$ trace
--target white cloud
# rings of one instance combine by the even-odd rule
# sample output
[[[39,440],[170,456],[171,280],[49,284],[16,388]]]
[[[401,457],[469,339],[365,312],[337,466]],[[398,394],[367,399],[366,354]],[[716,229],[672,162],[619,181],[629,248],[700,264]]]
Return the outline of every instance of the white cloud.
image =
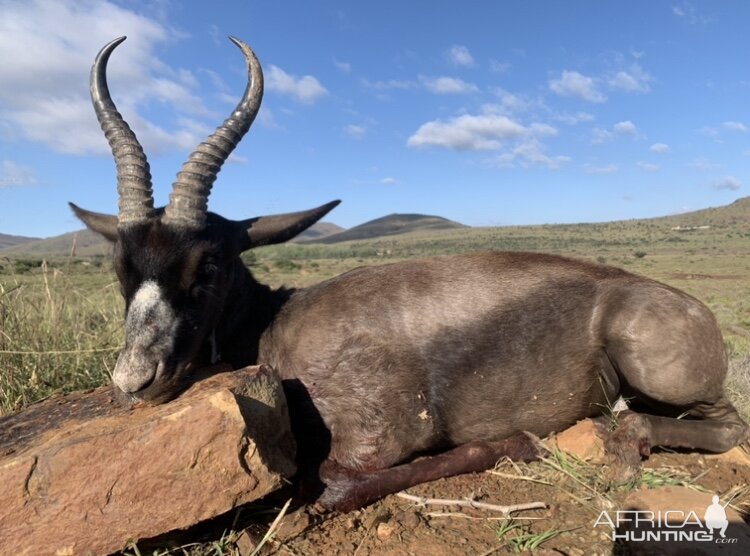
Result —
[[[717,190],[737,190],[741,188],[742,184],[740,180],[735,177],[731,176],[727,176],[713,182],[712,187]]]
[[[689,167],[701,170],[711,170],[715,169],[720,168],[720,165],[712,162],[708,158],[700,156],[693,159],[688,165]]]
[[[456,66],[467,67],[473,67],[475,64],[475,60],[466,46],[458,45],[453,45],[448,51],[447,56],[449,61]]]
[[[363,78],[362,83],[365,87],[379,91],[394,90],[392,89],[401,90],[406,90],[415,88],[418,84],[414,81],[402,80],[386,80],[370,81]]]
[[[155,20],[105,0],[80,2],[70,0],[48,1],[38,0],[31,2],[4,2],[0,14],[0,84],[0,124],[18,131],[18,135],[43,144],[57,151],[74,154],[109,153],[109,148],[96,120],[88,95],[88,73],[96,53],[117,33],[126,34],[130,38],[112,57],[108,70],[108,78],[119,109],[135,131],[147,152],[161,151],[176,148],[193,148],[202,138],[180,124],[195,120],[181,116],[203,117],[210,113],[193,90],[199,82],[189,70],[170,69],[155,54],[156,45],[180,38],[179,34]],[[177,126],[166,130],[141,116],[142,106],[157,101],[176,113]]]
[[[492,72],[499,73],[505,73],[511,68],[511,63],[507,62],[502,62],[494,59],[490,59],[489,63],[489,67]]]
[[[276,130],[284,130],[283,126],[278,123],[273,113],[270,108],[266,105],[262,105],[259,112],[257,117],[257,121],[261,123],[261,125],[269,129]]]
[[[482,151],[499,150],[505,142],[516,139],[557,134],[557,130],[549,125],[536,123],[529,126],[525,126],[503,115],[487,113],[479,115],[464,115],[453,118],[447,121],[436,120],[425,123],[408,139],[407,146],[415,148],[436,147],[454,150],[465,150]]]
[[[591,143],[595,145],[605,144],[613,140],[614,136],[613,132],[605,129],[599,128],[593,128],[592,131],[592,136]]]
[[[532,99],[509,92],[497,86],[493,92],[500,100],[500,106],[491,104],[485,105],[484,110],[499,113],[504,113],[511,114],[525,111],[541,103]]]
[[[741,122],[737,121],[727,121],[722,124],[723,128],[729,131],[745,132],[749,131],[746,125]]]
[[[459,78],[447,77],[443,76],[435,78],[420,76],[420,79],[428,91],[437,94],[464,94],[479,91],[478,87],[474,84],[468,83]]]
[[[351,65],[349,62],[341,61],[334,59],[334,65],[342,72],[347,74],[351,72]]]
[[[542,166],[554,170],[558,169],[572,159],[568,156],[560,155],[552,157],[546,154],[544,146],[537,139],[530,139],[523,142],[511,150],[503,153],[497,156],[494,161],[495,164],[502,167],[510,167],[518,164],[523,167],[536,166]]]
[[[652,80],[651,76],[643,70],[639,64],[634,63],[626,70],[620,70],[608,79],[608,85],[614,89],[626,92],[631,92],[644,93],[650,90],[649,82]]]
[[[592,134],[591,144],[598,145],[604,144],[610,142],[615,139],[616,135],[625,136],[638,136],[638,131],[636,125],[630,120],[615,123],[611,130],[600,128],[593,128],[591,132]]]
[[[400,182],[396,179],[392,177],[386,177],[379,180],[379,183],[386,185],[394,185],[399,183]]]
[[[637,161],[636,166],[644,172],[655,172],[659,170],[659,165],[652,163],[641,161]]]
[[[314,77],[310,75],[299,77],[289,74],[277,66],[271,64],[266,74],[265,81],[267,89],[282,94],[290,96],[297,101],[304,104],[312,104],[324,96],[328,94],[327,89]]]
[[[672,12],[675,16],[692,25],[713,23],[717,21],[716,17],[699,13],[693,5],[687,2],[682,2],[682,5],[672,5]]]
[[[656,153],[661,154],[665,154],[670,152],[671,150],[669,146],[667,144],[663,143],[653,143],[649,148],[650,151]]]
[[[360,139],[364,137],[367,133],[367,129],[363,126],[352,124],[348,124],[350,125],[345,126],[343,132],[348,136],[354,139]]]
[[[630,120],[626,120],[614,124],[613,129],[615,133],[623,135],[628,135],[633,136],[637,134],[637,129],[634,123]]]
[[[572,96],[589,102],[598,103],[606,102],[607,97],[597,89],[597,79],[586,76],[578,72],[574,71],[563,70],[561,77],[549,81],[549,88],[554,92],[562,96]]]
[[[613,164],[610,164],[602,166],[597,166],[589,164],[584,164],[583,169],[586,174],[595,175],[609,175],[617,173],[619,169],[617,165]]]
[[[554,118],[559,121],[569,125],[577,125],[578,123],[589,122],[594,121],[594,115],[584,112],[578,112],[574,114],[564,113],[555,115]]]
[[[26,166],[20,165],[10,160],[3,160],[0,164],[0,188],[29,185],[36,183],[36,179],[33,170]]]

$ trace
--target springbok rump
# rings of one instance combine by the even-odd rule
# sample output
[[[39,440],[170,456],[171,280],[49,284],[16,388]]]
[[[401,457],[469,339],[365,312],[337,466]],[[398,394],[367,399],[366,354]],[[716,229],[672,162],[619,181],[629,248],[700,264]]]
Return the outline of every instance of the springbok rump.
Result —
[[[167,207],[154,208],[150,169],[140,144],[112,102],[105,77],[107,61],[124,36],[103,47],[90,72],[93,105],[117,164],[118,216],[90,212],[71,204],[76,215],[91,229],[114,243],[114,265],[126,305],[125,344],[112,375],[113,387],[120,397],[159,402],[175,397],[196,367],[220,357],[237,368],[256,363],[269,364],[281,375],[288,398],[302,476],[320,478],[307,491],[329,508],[352,509],[419,482],[489,467],[503,456],[526,460],[539,454],[529,433],[542,436],[560,430],[585,417],[601,415],[602,408],[622,395],[633,402],[631,449],[645,454],[656,445],[722,452],[747,439],[748,429],[724,394],[727,356],[716,320],[708,308],[687,293],[619,269],[550,255],[518,252],[489,252],[415,260],[368,268],[359,268],[306,289],[272,289],[257,282],[239,256],[252,247],[288,241],[320,219],[339,203],[335,200],[312,210],[232,221],[207,211],[208,195],[221,167],[253,122],[262,101],[263,77],[258,59],[248,45],[232,37],[248,64],[248,87],[231,116],[191,154],[176,178]]]

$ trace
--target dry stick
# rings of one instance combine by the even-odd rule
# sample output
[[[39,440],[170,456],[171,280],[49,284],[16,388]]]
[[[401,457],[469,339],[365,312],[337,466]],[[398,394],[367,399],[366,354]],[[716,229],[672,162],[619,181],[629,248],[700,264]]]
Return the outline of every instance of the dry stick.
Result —
[[[516,480],[522,480],[550,486],[554,485],[551,482],[540,479],[533,477],[528,477],[519,475],[515,475],[492,470],[487,470],[486,473],[490,474],[504,478]]]
[[[506,515],[513,512],[535,509],[543,509],[547,508],[547,504],[543,502],[536,502],[521,504],[504,506],[478,502],[467,498],[462,500],[454,499],[439,499],[422,497],[401,492],[396,494],[396,496],[412,501],[420,505],[455,505],[463,507],[469,507],[477,509],[483,509],[500,512]]]
[[[257,556],[263,547],[275,534],[279,526],[281,521],[285,515],[292,500],[290,497],[287,501],[278,514],[272,523],[264,536],[251,554],[250,556]]]

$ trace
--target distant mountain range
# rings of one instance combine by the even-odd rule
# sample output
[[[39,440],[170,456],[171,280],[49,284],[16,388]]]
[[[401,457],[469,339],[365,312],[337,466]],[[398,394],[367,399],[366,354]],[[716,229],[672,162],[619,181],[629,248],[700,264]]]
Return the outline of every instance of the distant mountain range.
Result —
[[[0,233],[0,250],[6,248],[15,246],[30,242],[39,240],[39,238],[9,235]]]
[[[365,240],[427,230],[445,230],[465,228],[462,224],[437,216],[418,214],[392,214],[362,224],[349,229],[345,229],[330,222],[319,222],[293,240],[299,243],[322,243],[329,244],[355,240]],[[99,236],[87,230],[80,230],[47,239],[32,238],[0,234],[0,256],[70,256],[75,241],[75,256],[85,256],[103,255],[111,253],[110,245]],[[750,197],[743,197],[729,205],[655,218],[639,220],[633,222],[650,222],[685,230],[706,226],[724,228],[731,228],[750,221]]]

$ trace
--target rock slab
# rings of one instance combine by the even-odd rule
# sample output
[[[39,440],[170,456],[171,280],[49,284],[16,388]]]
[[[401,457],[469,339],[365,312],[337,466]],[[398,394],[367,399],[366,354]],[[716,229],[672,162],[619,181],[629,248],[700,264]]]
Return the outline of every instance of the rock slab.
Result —
[[[112,398],[109,387],[48,400],[19,413],[0,418],[0,554],[106,554],[123,549],[128,543],[186,527],[226,512],[236,506],[256,500],[281,487],[295,471],[294,460],[295,445],[290,430],[286,402],[279,379],[269,367],[250,367],[241,370],[217,374],[199,382],[169,404],[128,409],[119,407]]]

